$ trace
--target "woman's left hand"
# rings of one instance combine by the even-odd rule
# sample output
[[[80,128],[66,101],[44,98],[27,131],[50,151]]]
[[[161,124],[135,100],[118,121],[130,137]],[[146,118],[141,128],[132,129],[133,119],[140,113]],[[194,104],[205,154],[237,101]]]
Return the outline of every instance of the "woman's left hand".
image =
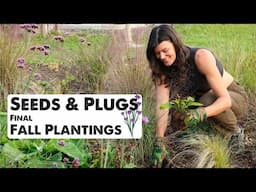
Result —
[[[188,112],[186,118],[184,120],[185,124],[190,127],[191,126],[196,125],[201,122],[205,121],[207,119],[207,115],[205,109],[202,107],[198,107],[198,108],[191,110]]]

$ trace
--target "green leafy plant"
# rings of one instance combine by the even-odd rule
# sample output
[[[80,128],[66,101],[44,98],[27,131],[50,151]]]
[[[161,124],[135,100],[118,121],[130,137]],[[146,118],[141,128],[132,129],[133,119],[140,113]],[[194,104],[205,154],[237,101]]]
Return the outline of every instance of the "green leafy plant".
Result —
[[[203,104],[196,102],[194,98],[189,96],[189,97],[182,99],[179,97],[172,101],[170,101],[161,105],[160,104],[160,109],[172,109],[175,114],[176,112],[176,117],[174,118],[178,120],[178,122],[175,122],[176,126],[180,126],[183,127],[180,129],[183,129],[189,126],[190,127],[196,127],[198,123],[191,124],[190,116],[188,115],[191,109],[202,106]],[[184,123],[184,125],[180,125],[183,124],[181,121],[181,119]],[[183,116],[185,118],[180,118]],[[182,120],[183,119],[185,120]]]
[[[161,105],[160,108],[161,109],[173,109],[178,112],[180,113],[184,113],[188,112],[188,110],[192,107],[199,107],[203,105],[204,104],[198,103],[200,102],[195,102],[195,99],[194,98],[189,96],[190,97],[188,97],[184,99],[182,99],[178,98],[173,101],[171,101]]]

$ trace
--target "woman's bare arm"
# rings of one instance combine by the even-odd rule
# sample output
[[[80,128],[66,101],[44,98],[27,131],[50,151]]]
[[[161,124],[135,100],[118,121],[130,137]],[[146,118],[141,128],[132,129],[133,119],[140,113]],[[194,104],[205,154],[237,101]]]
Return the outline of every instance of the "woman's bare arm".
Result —
[[[229,94],[227,90],[227,86],[231,83],[226,81],[230,81],[230,77],[229,80],[222,78],[216,66],[216,61],[212,53],[209,51],[205,49],[200,49],[196,54],[196,64],[201,73],[205,75],[208,82],[213,92],[216,94],[217,98],[215,102],[205,108],[206,114],[207,112],[207,117],[210,117],[218,114],[231,107],[231,99]]]
[[[156,127],[156,136],[159,137],[164,137],[164,135],[166,131],[168,123],[168,117],[169,109],[160,109],[160,105],[168,102],[169,101],[169,97],[170,91],[168,86],[167,88],[165,84],[161,84],[163,85],[156,85]]]

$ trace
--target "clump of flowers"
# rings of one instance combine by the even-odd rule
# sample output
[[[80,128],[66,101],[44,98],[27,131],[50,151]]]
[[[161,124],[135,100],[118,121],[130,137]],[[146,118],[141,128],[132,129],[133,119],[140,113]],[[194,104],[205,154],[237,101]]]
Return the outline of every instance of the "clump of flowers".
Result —
[[[22,24],[21,23],[20,28],[24,29],[28,32],[36,33],[36,29],[37,29],[40,27],[36,24]]]
[[[54,40],[59,41],[63,43],[65,38],[62,36],[54,36]]]
[[[37,50],[45,55],[49,55],[48,49],[50,49],[50,45],[34,45],[32,46],[31,46],[29,50],[32,51],[36,51]]]
[[[25,59],[22,57],[21,57],[17,59],[17,67],[21,69],[24,69],[25,67]]]
[[[26,93],[27,89],[29,88],[30,84],[34,77],[34,80],[38,80],[42,79],[42,75],[40,73],[36,72],[39,69],[40,65],[49,57],[45,57],[49,55],[48,49],[50,49],[50,45],[33,45],[28,49],[33,52],[38,52],[44,55],[40,58],[44,58],[39,62],[37,62],[36,66],[33,67],[26,65],[24,57],[20,57],[16,59],[17,64],[16,65],[18,69],[23,69],[21,70],[27,69],[30,73],[30,75],[25,77],[23,71],[19,71],[19,81],[17,81],[17,83],[16,88],[14,92],[17,93]],[[24,84],[24,80],[26,81]]]
[[[86,39],[82,37],[78,40],[83,44],[86,44],[87,46],[91,46],[92,43],[87,41],[86,40]]]

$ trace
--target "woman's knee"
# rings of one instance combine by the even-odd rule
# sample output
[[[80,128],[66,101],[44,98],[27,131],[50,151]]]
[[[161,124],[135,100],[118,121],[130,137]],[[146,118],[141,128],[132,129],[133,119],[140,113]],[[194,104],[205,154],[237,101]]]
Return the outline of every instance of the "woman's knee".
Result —
[[[199,98],[198,102],[202,103],[204,106],[208,106],[212,104],[217,98],[215,94],[211,91],[210,91],[206,93]]]
[[[232,107],[231,108],[233,112],[234,112],[238,119],[241,119],[246,116],[246,115],[248,111],[248,103],[247,99],[240,94],[232,91],[229,91],[229,92],[231,99],[232,103]]]

